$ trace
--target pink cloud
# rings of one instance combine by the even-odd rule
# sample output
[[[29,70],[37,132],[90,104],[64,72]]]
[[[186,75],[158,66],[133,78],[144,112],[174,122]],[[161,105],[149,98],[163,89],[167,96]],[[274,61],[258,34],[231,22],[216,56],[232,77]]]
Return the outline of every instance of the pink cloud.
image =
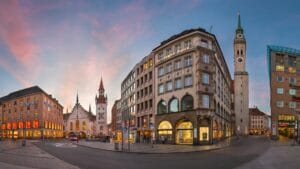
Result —
[[[37,45],[34,44],[32,38],[32,30],[28,27],[28,23],[24,17],[20,6],[19,1],[12,0],[10,1],[5,1],[1,2],[0,9],[0,37],[11,53],[13,57],[17,63],[19,69],[13,69],[8,66],[13,64],[7,61],[5,65],[4,64],[0,65],[3,67],[10,73],[22,84],[26,86],[30,85],[29,80],[24,80],[25,77],[21,77],[24,72],[31,73],[31,76],[35,76],[39,67],[37,55],[38,49]]]

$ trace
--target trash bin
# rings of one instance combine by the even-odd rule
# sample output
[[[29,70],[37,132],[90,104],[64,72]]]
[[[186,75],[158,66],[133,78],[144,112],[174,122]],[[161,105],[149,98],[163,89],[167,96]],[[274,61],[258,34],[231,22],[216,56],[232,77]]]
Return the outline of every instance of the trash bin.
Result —
[[[26,140],[22,140],[22,146],[26,146]]]
[[[113,144],[115,145],[114,146],[115,150],[119,150],[119,143],[117,142]]]

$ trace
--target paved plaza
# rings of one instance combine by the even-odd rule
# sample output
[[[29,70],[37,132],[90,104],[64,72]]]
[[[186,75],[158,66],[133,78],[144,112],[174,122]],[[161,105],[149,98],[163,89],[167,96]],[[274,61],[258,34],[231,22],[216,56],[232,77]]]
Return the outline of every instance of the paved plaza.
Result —
[[[76,169],[78,168],[61,160],[51,155],[40,149],[34,145],[32,143],[36,141],[27,141],[27,144],[24,148],[21,144],[21,140],[15,141],[10,140],[6,140],[4,141],[0,141],[0,169],[27,169],[32,168],[55,169]]]
[[[265,137],[251,136],[243,138],[226,140],[214,146],[191,146],[169,145],[154,145],[153,149],[151,145],[139,144],[131,144],[131,152],[126,151],[122,152],[115,152],[113,144],[81,141],[77,144],[65,140],[40,142],[41,141],[27,141],[27,145],[24,147],[21,146],[21,141],[12,141],[8,140],[0,142],[0,169],[30,169],[34,168],[57,169],[75,169],[79,168],[86,169],[152,169],[156,168],[173,169],[202,168],[209,169],[293,169],[298,169],[300,165],[298,158],[300,154],[300,146],[292,144],[294,142],[282,142],[272,141]]]
[[[107,143],[92,141],[88,141],[82,140],[77,143],[75,142],[73,143],[77,145],[81,146],[97,149],[113,151],[122,151],[126,152],[143,153],[175,153],[190,152],[203,151],[210,150],[214,150],[227,147],[231,145],[232,143],[240,141],[239,140],[239,139],[235,137],[231,138],[228,138],[212,145],[199,145],[195,146],[189,145],[182,145],[160,144],[130,144],[128,147],[128,144],[117,143],[117,145],[114,144],[116,143]]]

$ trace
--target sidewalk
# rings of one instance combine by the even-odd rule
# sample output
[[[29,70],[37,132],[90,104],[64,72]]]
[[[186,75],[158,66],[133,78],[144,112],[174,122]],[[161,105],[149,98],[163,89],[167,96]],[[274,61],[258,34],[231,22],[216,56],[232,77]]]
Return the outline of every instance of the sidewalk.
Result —
[[[203,151],[219,149],[224,148],[230,146],[233,142],[237,140],[234,136],[233,138],[228,138],[215,144],[211,145],[195,145],[197,146],[189,145],[180,145],[160,144],[149,144],[139,144],[141,143],[130,144],[130,152],[139,153],[171,153],[190,152]],[[122,151],[120,150],[115,150],[114,143],[105,143],[101,142],[87,141],[82,140],[78,143],[73,143],[75,144],[86,147],[105,150],[112,151]],[[128,149],[128,144],[123,144],[123,148],[125,152],[129,152]],[[121,149],[121,144],[119,144],[119,149]]]
[[[55,169],[78,169],[78,167],[74,166],[59,159],[49,154],[32,144],[32,143],[36,141],[27,140],[25,148],[21,146],[21,140],[16,141],[6,140],[4,141],[0,141],[0,169],[30,169],[34,168]]]

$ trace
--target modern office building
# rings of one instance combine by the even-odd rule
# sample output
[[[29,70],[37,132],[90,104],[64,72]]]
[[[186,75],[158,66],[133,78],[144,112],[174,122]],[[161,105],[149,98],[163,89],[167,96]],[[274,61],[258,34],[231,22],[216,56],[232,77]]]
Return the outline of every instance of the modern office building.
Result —
[[[5,138],[48,138],[63,137],[63,108],[58,101],[39,87],[37,85],[32,87],[28,88],[11,93],[1,98],[0,99],[0,108],[1,106],[0,116],[1,124],[0,137]]]
[[[129,141],[131,142],[135,142],[137,133],[136,126],[136,104],[135,106],[136,100],[136,87],[135,80],[136,78],[135,67],[126,77],[122,82],[121,87],[121,105],[122,119],[123,137],[124,135],[123,140],[127,142]]]
[[[299,119],[300,107],[300,50],[295,49],[281,46],[267,46],[267,53],[269,80],[271,100],[270,99],[272,122],[272,136],[276,137],[285,138],[283,137],[293,138],[297,133],[297,123]]]

